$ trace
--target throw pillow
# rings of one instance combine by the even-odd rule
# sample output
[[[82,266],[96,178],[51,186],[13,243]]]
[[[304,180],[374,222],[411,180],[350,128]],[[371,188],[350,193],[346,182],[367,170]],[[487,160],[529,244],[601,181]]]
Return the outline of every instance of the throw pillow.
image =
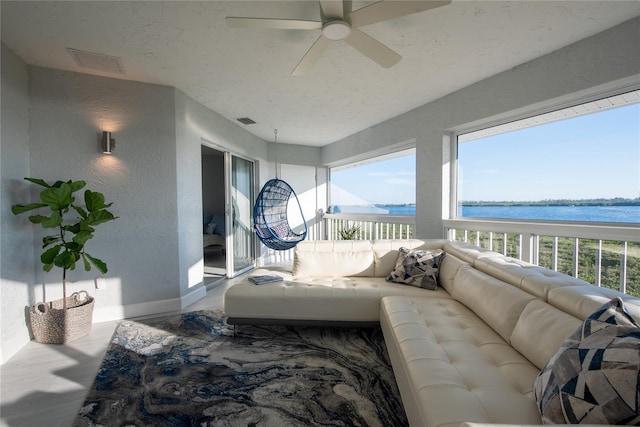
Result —
[[[216,227],[217,224],[213,222],[209,222],[205,227],[205,234],[214,234]]]
[[[597,424],[640,424],[640,409],[638,399],[640,392],[639,376],[640,372],[640,327],[624,308],[622,299],[615,298],[588,317],[583,323],[562,345],[558,351],[549,361],[534,381],[534,394],[544,424],[580,423]]]
[[[438,272],[441,260],[445,253],[440,249],[431,251],[419,250],[410,250],[404,247],[400,247],[394,270],[390,273],[386,280],[391,282],[400,283],[432,290],[437,289],[437,282]]]

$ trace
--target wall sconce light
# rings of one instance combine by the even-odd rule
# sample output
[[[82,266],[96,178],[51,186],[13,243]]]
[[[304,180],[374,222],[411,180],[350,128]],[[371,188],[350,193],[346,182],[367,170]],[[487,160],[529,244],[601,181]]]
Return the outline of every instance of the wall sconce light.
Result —
[[[116,144],[115,140],[111,136],[111,132],[103,131],[102,134],[102,152],[105,154],[111,154],[114,149]]]

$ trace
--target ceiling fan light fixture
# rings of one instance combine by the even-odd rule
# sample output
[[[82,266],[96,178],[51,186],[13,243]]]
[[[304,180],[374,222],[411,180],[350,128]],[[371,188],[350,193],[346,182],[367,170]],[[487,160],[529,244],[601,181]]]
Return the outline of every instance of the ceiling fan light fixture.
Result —
[[[349,36],[351,32],[351,28],[350,24],[342,20],[333,20],[325,23],[322,29],[322,33],[326,38],[330,40],[335,41],[343,40]]]

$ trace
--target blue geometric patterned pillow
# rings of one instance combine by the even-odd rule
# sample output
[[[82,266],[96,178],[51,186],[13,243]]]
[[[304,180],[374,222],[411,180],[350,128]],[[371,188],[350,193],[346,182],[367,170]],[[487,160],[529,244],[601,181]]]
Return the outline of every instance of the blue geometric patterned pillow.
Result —
[[[400,247],[394,270],[389,275],[386,280],[391,282],[400,283],[432,290],[437,289],[437,282],[438,272],[441,260],[444,255],[443,251],[438,249],[433,251],[415,250],[412,251],[404,247]]]
[[[534,381],[534,395],[544,423],[551,424],[572,423],[637,425],[640,421],[640,327],[624,308],[623,301],[619,298],[615,298],[588,317],[580,328],[573,333],[550,360]]]

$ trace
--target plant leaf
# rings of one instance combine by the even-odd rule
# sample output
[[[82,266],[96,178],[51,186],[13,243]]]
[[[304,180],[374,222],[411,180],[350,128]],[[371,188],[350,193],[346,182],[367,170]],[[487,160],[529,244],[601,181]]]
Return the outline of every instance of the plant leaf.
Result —
[[[41,257],[40,258],[42,263],[45,264],[52,264],[54,260],[60,251],[62,247],[62,245],[58,245],[56,246],[51,248],[42,253]]]
[[[83,260],[84,266],[85,271],[89,271],[91,270],[91,266],[89,262],[84,253],[82,253],[81,256]]]
[[[92,265],[93,264],[102,274],[106,274],[108,270],[106,265],[102,260],[95,258],[91,256],[87,253],[84,253],[84,256],[88,258]]]
[[[74,205],[72,206],[80,216],[84,219],[86,219],[88,214],[86,212],[82,207],[76,206]]]
[[[85,231],[80,231],[73,237],[72,241],[77,243],[83,246],[89,239],[93,238],[93,234],[91,232]]]
[[[59,188],[52,187],[44,190],[40,193],[40,197],[43,202],[47,204],[52,211],[58,211],[62,210],[66,208],[70,205],[72,201],[71,192],[71,185],[67,183],[62,183]]]
[[[43,248],[48,246],[61,240],[61,237],[58,235],[49,235],[51,236],[47,236],[43,237],[42,241],[43,243]]]
[[[116,219],[113,214],[108,211],[104,209],[91,212],[87,219],[87,223],[92,226],[94,226],[106,222]]]
[[[17,204],[12,206],[11,210],[14,215],[16,215],[29,211],[33,210],[38,208],[47,206],[47,204],[43,203],[32,203],[27,205],[23,205]]]
[[[67,250],[73,254],[74,254],[81,251],[83,247],[83,244],[80,244],[74,241],[75,242],[68,242],[64,245]]]
[[[24,179],[31,182],[44,187],[48,188],[52,187],[50,185],[43,180],[41,179],[31,178],[27,178],[25,177]]]
[[[51,218],[43,215],[32,215],[28,217],[28,218],[31,223],[36,224],[42,223],[50,219]]]
[[[77,191],[81,189],[86,186],[86,182],[82,180],[78,180],[80,181],[70,181],[71,189],[72,193]]]
[[[86,190],[84,194],[85,198],[85,204],[87,208],[91,212],[96,211],[104,208],[105,202],[104,195],[98,192],[93,192],[90,190]]]
[[[59,212],[52,212],[51,216],[44,221],[41,222],[42,227],[47,228],[54,228],[60,226],[62,223],[62,217]],[[31,216],[30,219],[32,218]]]
[[[70,252],[66,251],[64,251],[55,257],[53,262],[55,266],[62,268],[73,269],[75,266],[75,262]]]
[[[50,264],[43,264],[43,270],[46,272],[50,272],[53,267],[53,263],[48,263]]]

